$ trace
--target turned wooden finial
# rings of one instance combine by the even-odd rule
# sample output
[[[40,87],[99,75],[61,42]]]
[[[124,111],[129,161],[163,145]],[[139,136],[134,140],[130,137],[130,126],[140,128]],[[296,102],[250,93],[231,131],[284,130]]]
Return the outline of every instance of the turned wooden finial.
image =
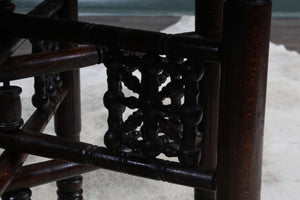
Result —
[[[23,90],[19,87],[15,86],[10,86],[9,82],[4,82],[4,83],[2,87],[0,87],[0,130],[4,130],[4,131],[17,129],[23,125],[23,121],[21,117],[21,113],[22,113],[21,109],[21,105],[20,94]]]

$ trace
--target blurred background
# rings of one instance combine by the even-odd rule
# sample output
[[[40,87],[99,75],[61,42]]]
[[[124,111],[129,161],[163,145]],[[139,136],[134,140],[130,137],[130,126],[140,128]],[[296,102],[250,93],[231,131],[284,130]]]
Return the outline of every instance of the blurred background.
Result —
[[[159,15],[168,16],[193,14],[194,6],[194,0],[79,0],[79,11],[81,15]],[[273,17],[300,17],[300,0],[273,0]],[[24,12],[28,11],[40,2],[42,0],[14,0],[15,4],[17,4],[17,12]]]

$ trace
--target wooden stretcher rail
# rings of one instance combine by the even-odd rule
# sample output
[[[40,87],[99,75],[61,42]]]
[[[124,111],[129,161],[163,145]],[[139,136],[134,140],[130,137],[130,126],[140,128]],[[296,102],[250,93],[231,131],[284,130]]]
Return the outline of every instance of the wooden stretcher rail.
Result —
[[[63,5],[64,1],[58,0],[45,0],[28,13],[28,14],[32,15],[37,16],[49,17],[56,13]],[[12,35],[7,35],[7,38],[3,39],[3,37],[0,42],[1,43],[0,48],[0,65],[11,55],[18,49],[18,47],[22,45],[25,40],[20,40],[20,38],[12,37],[10,36]],[[3,30],[2,27],[1,30]]]
[[[56,13],[63,7],[64,1],[60,0],[46,0],[42,2],[29,12],[28,11],[28,15],[31,15],[43,17],[50,17],[54,15]]]
[[[216,40],[209,40],[170,34],[148,31],[124,28],[104,25],[99,25],[87,23],[56,19],[52,19],[30,16],[19,14],[6,14],[0,16],[0,26],[3,30],[3,32],[16,37],[28,38],[82,44],[98,45],[111,48],[124,49],[136,51],[171,55],[184,57],[188,57],[210,62],[219,62],[221,50],[220,49],[220,42]]]
[[[53,136],[20,130],[9,134],[0,132],[0,147],[13,150],[51,158],[95,166],[106,169],[127,173],[133,175],[152,179],[165,181],[173,183],[198,188],[202,188],[210,190],[215,190],[215,174],[213,170],[202,169],[186,168],[178,163],[166,161],[158,159],[147,159],[140,157],[129,157],[124,154],[120,156],[110,152],[109,150],[103,147],[100,147],[85,143],[68,140]]]
[[[11,151],[5,150],[2,154],[0,158],[0,194],[2,194],[8,186],[16,174],[18,170],[22,165],[26,159],[28,155],[23,153],[19,153],[15,151]],[[57,94],[51,104],[44,110],[36,110],[24,125],[22,129],[25,130],[29,130],[37,132],[42,132],[61,103],[64,99],[67,93],[67,89],[64,87],[59,94]]]
[[[6,190],[6,192],[15,190],[26,187],[30,188],[55,181],[60,180],[78,175],[92,171],[98,169],[98,168],[91,166],[80,164],[56,160],[52,160],[25,166],[19,169],[18,172],[13,180]]]
[[[100,63],[101,58],[100,51],[95,47],[80,47],[78,48],[68,49],[46,52],[34,54],[18,56],[9,58],[4,64],[0,66],[0,81],[21,79],[23,78],[35,76],[43,74],[67,71]]]

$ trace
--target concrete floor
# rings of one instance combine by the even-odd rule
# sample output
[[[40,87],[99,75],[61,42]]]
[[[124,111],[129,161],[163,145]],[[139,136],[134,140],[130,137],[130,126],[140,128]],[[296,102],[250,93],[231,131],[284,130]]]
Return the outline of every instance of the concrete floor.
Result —
[[[300,18],[293,18],[287,19],[273,18],[272,20],[271,33],[271,41],[275,43],[276,44],[283,44],[287,47],[286,48],[290,50],[294,50],[300,53]]]

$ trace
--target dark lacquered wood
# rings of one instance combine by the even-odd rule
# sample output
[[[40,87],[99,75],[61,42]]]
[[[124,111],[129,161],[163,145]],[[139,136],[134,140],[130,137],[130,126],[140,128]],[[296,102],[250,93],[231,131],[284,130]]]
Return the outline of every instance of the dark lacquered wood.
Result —
[[[22,111],[20,93],[21,95],[22,90],[20,87],[14,86],[10,86],[10,84],[7,80],[0,89],[0,108],[1,112],[0,117],[0,130],[8,134],[12,131],[17,130],[23,125],[23,120],[21,116]],[[16,172],[20,166],[25,160],[27,156],[23,154],[18,153],[14,151],[5,150],[2,154],[0,158],[0,194],[2,197],[2,199],[20,199],[29,200],[31,196],[31,192],[30,189],[22,190],[18,190],[15,194],[14,192],[7,194],[6,193],[2,194],[11,181]]]
[[[120,156],[113,153],[107,149],[102,147],[98,147],[90,144],[68,140],[58,137],[26,131],[19,130],[10,134],[0,133],[0,147],[8,149],[12,149],[36,155],[57,159],[73,162],[91,165],[115,171],[122,172],[137,176],[170,182],[173,183],[199,188],[203,188],[211,190],[215,188],[215,178],[214,171],[205,169],[186,168],[178,163],[160,160],[161,159],[146,159],[142,157],[134,157],[123,154]]]
[[[0,87],[0,130],[8,134],[12,131],[16,130],[23,125],[23,120],[21,117],[21,101],[20,96],[22,89],[16,86],[10,86],[9,82],[4,82],[4,86]],[[18,167],[19,160],[24,161],[23,156],[19,154],[12,151],[4,151],[0,158],[0,195],[2,195],[5,189],[9,184]]]
[[[30,117],[27,121],[22,128],[22,130],[28,130],[36,132],[40,132],[44,130],[52,117],[56,111],[59,107],[62,102],[65,98],[68,92],[67,88],[64,86],[63,86],[53,99],[47,108],[43,110],[36,110]]]
[[[0,66],[0,81],[13,80],[25,78],[35,76],[42,74],[52,73],[72,70],[77,68],[84,67],[96,64],[100,62],[101,58],[100,52],[97,48],[93,47],[80,47],[78,48],[68,49],[46,52],[20,56],[12,57]]]
[[[139,97],[142,103],[145,103],[141,106],[141,110],[143,114],[143,124],[141,128],[143,135],[142,152],[149,157],[153,158],[160,154],[163,145],[161,141],[158,136],[158,129],[157,116],[159,111],[156,105],[158,105],[160,101],[158,97],[159,79],[159,67],[161,64],[161,58],[157,55],[150,55],[150,54],[143,57],[142,61],[143,65],[140,67],[141,75],[141,83],[143,86]]]
[[[0,13],[10,13],[14,11],[15,7],[15,6],[12,2],[11,0],[0,0]]]
[[[170,157],[177,157],[181,139],[182,131],[182,123],[178,116],[183,112],[183,118],[187,118],[186,115],[192,111],[187,108],[187,106],[180,111],[181,99],[184,95],[183,88],[185,83],[189,89],[185,94],[191,96],[188,101],[194,100],[198,95],[198,93],[192,95],[195,85],[197,89],[198,83],[190,84],[190,82],[194,82],[193,74],[198,72],[195,68],[188,65],[182,66],[183,59],[173,57],[164,58],[154,54],[138,55],[120,51],[111,51],[104,52],[104,62],[107,68],[107,80],[108,90],[105,94],[103,99],[105,107],[108,109],[108,130],[105,135],[104,140],[106,146],[111,150],[116,152],[126,148],[126,152],[130,152],[136,154],[143,154],[150,158],[153,158],[162,153]],[[125,97],[122,91],[122,81],[126,87],[139,95],[139,98],[133,96]],[[123,114],[125,106],[131,109],[138,109],[123,122]],[[181,77],[181,68],[186,69],[190,68],[188,76],[184,76],[187,80],[183,81]],[[185,133],[195,135],[195,131],[196,125],[189,130],[187,124]],[[166,98],[171,98],[172,105],[163,105],[162,101]],[[183,161],[186,156],[191,154],[184,150],[180,160]],[[131,74],[137,70],[141,73],[141,80],[136,76]],[[163,86],[169,76],[171,76],[171,82]],[[195,137],[185,145],[187,148],[196,137]],[[193,101],[195,105],[198,101]],[[200,112],[199,118],[202,117]],[[191,160],[189,158],[184,160]],[[198,122],[192,122],[193,124]]]
[[[87,44],[100,45],[105,47],[118,48],[146,52],[156,52],[159,54],[168,54],[186,57],[192,57],[205,60],[211,62],[218,62],[220,57],[220,42],[215,40],[207,40],[196,38],[167,34],[156,32],[122,28],[118,27],[103,25],[98,25],[81,22],[42,18],[38,17],[28,16],[20,14],[8,14],[0,16],[0,26],[4,29],[7,34],[14,36],[27,38],[51,40],[82,44]],[[34,28],[39,26],[39,29]]]
[[[199,100],[198,100],[200,92],[199,89],[199,83],[204,75],[204,69],[202,65],[198,63],[194,63],[190,61],[186,61],[183,65],[183,72],[182,76],[184,85],[185,86],[184,93],[184,103],[180,111],[180,119],[182,120],[183,124],[182,146],[181,146],[178,158],[182,164],[186,166],[193,167],[197,166],[200,160],[201,155],[201,151],[199,147],[199,139],[201,136],[198,130],[198,126],[202,119],[203,114],[201,106],[199,104]]]
[[[48,183],[55,181],[64,179],[92,171],[98,169],[98,168],[91,166],[81,164],[66,162],[65,161],[51,160],[52,161],[47,161],[35,164],[28,165],[23,167],[18,170],[18,172],[13,180],[6,190],[6,192],[16,190],[23,187],[33,187]]]
[[[1,154],[0,161],[0,194],[2,195],[5,190],[9,185],[11,181],[15,175],[18,168],[22,165],[26,158],[26,156],[24,156],[24,154],[17,153],[13,151],[10,151],[6,150]]]
[[[30,189],[28,188],[22,188],[15,191],[9,192],[8,192],[2,195],[2,200],[31,200],[31,197],[32,193]]]
[[[22,45],[25,40],[25,39],[14,38],[10,38],[8,39],[0,39],[0,64],[1,64],[6,61],[9,57],[11,55],[15,52],[18,47]]]
[[[17,129],[23,125],[23,121],[21,117],[22,111],[20,95],[22,91],[23,90],[19,87],[15,86],[9,86],[11,85],[5,86],[1,87],[0,88],[0,111],[1,109],[0,116],[0,130],[2,131],[6,131],[13,130]]]
[[[221,71],[220,127],[218,145],[217,190],[217,200],[259,200],[260,196],[263,136],[267,72],[271,11],[271,1],[258,0],[246,1],[233,0],[225,3],[224,12],[224,30],[223,34],[224,46],[224,56]]]
[[[76,176],[70,178],[58,181],[57,180],[57,184],[58,190],[57,189],[58,200],[76,199],[81,200],[83,199],[82,195],[83,191],[82,186],[82,176]]]
[[[119,75],[119,71],[121,70],[122,64],[120,60],[121,58],[121,54],[117,51],[112,53],[104,62],[107,69],[107,83],[108,87],[103,99],[105,107],[108,109],[108,120],[107,118],[108,125],[108,129],[104,137],[104,142],[106,146],[110,149],[115,151],[119,149],[122,144],[122,133],[120,132],[121,126],[123,119],[122,115],[125,110],[125,106],[120,103],[112,100],[117,98],[121,98],[125,96],[122,91],[121,79]]]
[[[10,55],[12,55],[25,40],[20,40],[20,38],[15,38],[10,35],[6,35],[5,39],[0,38],[0,65],[8,59]],[[54,0],[56,1],[50,0],[46,0],[41,3],[28,13],[28,14],[38,16],[49,17],[53,15],[61,6],[61,3],[64,1],[58,0]]]
[[[60,137],[65,138],[76,141],[80,141],[81,121],[81,109],[80,86],[80,73],[79,69],[74,70],[62,73],[63,82],[68,88],[68,94],[58,110],[55,116],[55,130],[56,134]],[[83,200],[81,187],[82,183],[82,176],[70,177],[72,178],[62,180],[57,182],[57,188],[58,200]],[[78,4],[77,0],[65,0],[62,8],[59,13],[59,17],[63,19],[77,21],[78,19]],[[61,43],[60,45],[63,49],[67,49],[76,47],[76,45],[70,44]],[[62,193],[66,188],[69,192],[67,193]]]
[[[209,39],[214,39],[218,40],[221,39],[222,33],[222,28],[223,6],[223,1],[221,0],[209,0],[211,1],[203,0],[195,0],[195,31],[203,37]]]
[[[46,0],[27,15],[10,14],[14,8],[10,0],[0,0],[0,26],[5,38],[0,41],[0,64],[2,64],[17,47],[18,40],[10,37],[31,38],[35,50],[42,51],[43,45],[55,47],[58,40],[60,49],[75,48],[71,43],[101,45],[112,51],[129,56],[113,57],[109,77],[117,77],[107,85],[111,88],[123,82],[126,87],[139,94],[139,98],[122,96],[121,90],[114,90],[115,102],[105,102],[105,104],[117,104],[138,110],[113,132],[120,131],[124,136],[120,137],[122,145],[131,148],[132,152],[118,154],[117,147],[113,152],[108,149],[79,142],[80,124],[80,104],[79,69],[62,73],[62,80],[58,74],[46,75],[40,74],[71,69],[99,60],[99,51],[92,50],[84,60],[75,52],[68,55],[55,55],[50,53],[13,58],[0,68],[8,71],[0,72],[4,82],[4,88],[10,87],[8,79],[35,76],[35,93],[33,97],[33,103],[44,116],[39,114],[33,115],[21,131],[12,131],[19,126],[20,116],[20,107],[14,99],[9,102],[1,97],[1,106],[0,119],[3,133],[0,133],[0,144],[7,149],[0,158],[0,193],[5,190],[18,169],[21,170],[16,180],[2,197],[6,199],[30,199],[31,193],[29,187],[56,180],[58,187],[58,200],[82,199],[82,177],[77,175],[96,168],[85,165],[68,163],[61,161],[51,161],[20,168],[27,156],[16,151],[27,152],[43,156],[87,164],[148,178],[176,183],[197,188],[195,194],[195,199],[208,200],[259,200],[260,195],[262,143],[266,82],[271,2],[266,0],[226,0],[224,23],[222,23],[223,0],[196,1],[196,32],[169,35],[160,33],[77,22],[77,0]],[[35,134],[44,128],[56,108],[51,99],[63,88],[68,87],[68,94],[58,110],[55,119],[55,127],[58,137]],[[168,156],[178,156],[184,165],[160,160],[141,157],[141,149],[152,157],[161,152]],[[197,165],[199,154],[195,156],[194,145],[198,142],[197,135],[201,136],[202,158],[199,169],[184,167]],[[198,67],[192,70],[194,64],[205,67],[205,76],[199,84],[195,78]],[[131,73],[137,69],[142,72],[142,83]],[[203,121],[197,126],[199,121],[199,103],[204,109]],[[159,91],[156,90],[169,76],[172,81]],[[164,98],[171,98],[171,105],[159,105]],[[167,55],[161,62],[154,62],[159,54]],[[207,192],[202,189],[214,190],[217,184],[217,199],[213,191]],[[110,130],[119,122],[114,118]],[[48,104],[54,106],[52,111],[47,112]],[[183,58],[188,58],[189,65],[183,64]],[[142,137],[144,142],[131,143]],[[36,133],[26,131],[29,125]],[[219,129],[218,148],[216,146],[218,127]],[[158,136],[156,131],[163,131],[164,135]],[[41,101],[48,94],[46,104]],[[42,63],[44,68],[36,64],[43,59]],[[184,94],[185,104],[180,105]],[[53,19],[30,16],[54,17]],[[197,127],[204,134],[198,135]],[[142,130],[134,130],[142,124]],[[215,175],[215,170],[217,162],[217,181]],[[48,87],[45,84],[49,79],[51,83]],[[117,62],[120,69],[114,70]],[[121,109],[118,115],[121,121]],[[218,117],[220,99],[220,116]],[[7,132],[9,125],[12,129]],[[76,54],[76,58],[69,57]],[[60,89],[63,81],[65,85]],[[157,65],[164,66],[158,69]],[[44,179],[37,178],[43,175]],[[14,64],[22,62],[19,66]]]
[[[26,159],[28,154],[19,153],[12,151],[4,151],[1,156],[0,159],[0,193],[1,195],[9,185],[12,180]],[[24,130],[29,130],[37,132],[43,131],[46,126],[57,109],[62,101],[65,97],[67,93],[65,88],[60,91],[56,96],[52,102],[46,109],[42,110],[36,110],[27,121],[22,128]]]
[[[43,1],[33,9],[29,12],[28,11],[28,15],[31,15],[43,17],[50,17],[54,15],[61,9],[64,4],[64,1],[58,0],[45,0]]]
[[[8,38],[10,39],[4,38],[0,38],[0,65],[10,56],[15,46],[17,46],[17,44],[19,41],[19,39],[15,38]],[[0,14],[3,14],[12,13],[15,8],[15,5],[10,1],[12,0],[1,0],[0,3]]]
[[[200,166],[215,169],[217,164],[217,148],[218,126],[219,99],[220,77],[220,64],[204,63],[205,74],[199,85],[200,89],[200,93],[199,102],[203,110],[203,119],[199,126],[199,130],[203,133],[203,138],[200,144],[202,153],[200,162]],[[195,30],[199,37],[202,37],[206,39],[222,40],[222,34],[223,0],[195,0]],[[210,191],[195,190],[195,200],[215,200],[215,193]]]

